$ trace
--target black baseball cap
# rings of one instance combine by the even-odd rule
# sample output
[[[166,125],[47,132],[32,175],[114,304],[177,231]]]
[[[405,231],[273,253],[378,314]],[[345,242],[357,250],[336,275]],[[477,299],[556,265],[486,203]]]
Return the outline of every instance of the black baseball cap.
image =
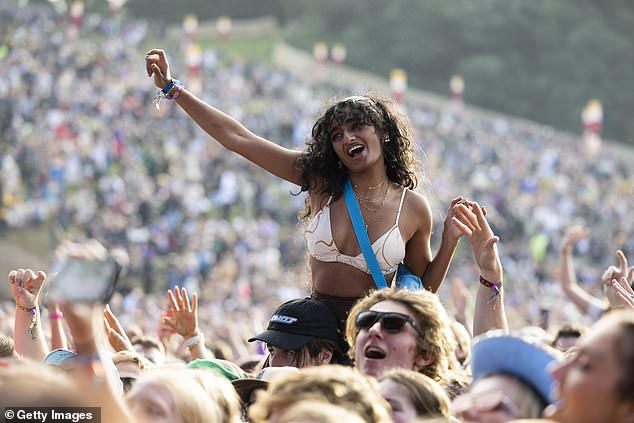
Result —
[[[334,312],[325,304],[312,298],[302,298],[288,301],[279,306],[271,318],[265,331],[249,339],[248,342],[259,340],[276,347],[288,351],[300,348],[314,339],[323,339],[330,340],[338,344],[339,339],[338,322]]]

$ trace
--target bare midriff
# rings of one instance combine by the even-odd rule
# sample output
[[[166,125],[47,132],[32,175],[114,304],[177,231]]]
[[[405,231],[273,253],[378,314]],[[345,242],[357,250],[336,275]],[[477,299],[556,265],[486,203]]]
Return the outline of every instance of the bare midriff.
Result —
[[[372,276],[349,265],[335,262],[328,263],[322,262],[311,257],[310,261],[312,277],[312,291],[330,296],[345,297],[363,297],[371,290],[376,288]],[[388,275],[386,280],[391,281],[393,275]]]

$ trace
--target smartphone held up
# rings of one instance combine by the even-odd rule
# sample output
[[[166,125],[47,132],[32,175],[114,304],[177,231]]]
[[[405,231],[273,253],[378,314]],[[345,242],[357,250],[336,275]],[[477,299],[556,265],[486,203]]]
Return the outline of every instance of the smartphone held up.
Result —
[[[43,303],[56,303],[60,302],[79,303],[107,303],[114,292],[121,270],[121,266],[113,256],[102,246],[95,241],[87,244],[69,243],[64,243],[56,250],[55,257],[50,269],[48,280],[43,291]]]

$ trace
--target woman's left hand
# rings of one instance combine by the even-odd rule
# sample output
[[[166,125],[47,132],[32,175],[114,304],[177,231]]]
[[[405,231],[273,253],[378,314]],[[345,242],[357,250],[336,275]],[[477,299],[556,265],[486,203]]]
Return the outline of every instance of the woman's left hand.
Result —
[[[461,196],[452,200],[449,207],[448,207],[446,215],[443,226],[443,236],[448,238],[450,240],[455,240],[456,242],[462,237],[464,233],[459,226],[456,225],[453,221],[453,219],[456,215],[456,209],[455,209],[458,204],[463,204],[469,207],[471,203],[463,197]]]

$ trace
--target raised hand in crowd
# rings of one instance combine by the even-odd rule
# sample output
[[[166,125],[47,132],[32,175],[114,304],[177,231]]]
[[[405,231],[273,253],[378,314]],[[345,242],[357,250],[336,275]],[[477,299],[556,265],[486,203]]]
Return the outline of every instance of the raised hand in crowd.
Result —
[[[211,353],[206,349],[203,335],[198,326],[198,297],[197,293],[193,293],[191,303],[186,288],[175,287],[173,290],[168,290],[168,299],[172,312],[172,317],[167,315],[163,316],[163,322],[178,334],[183,337],[185,345],[189,351],[192,360],[199,358],[206,359],[213,358]]]
[[[617,285],[620,285],[624,289],[622,281],[631,288],[632,284],[634,284],[634,266],[629,266],[627,257],[625,255],[622,250],[618,249],[616,252],[618,263],[618,267],[612,265],[607,268],[602,275],[601,279],[606,297],[609,302],[609,308],[619,308],[623,307],[622,297],[618,294],[623,291],[616,290],[613,281],[617,281]]]
[[[175,342],[175,338],[176,331],[166,324],[163,317],[173,317],[173,311],[169,305],[168,305],[158,318],[158,323],[157,334],[158,340],[162,345],[166,355],[171,356],[179,356],[179,347],[178,342]]]
[[[51,350],[60,349],[68,349],[68,342],[66,334],[64,330],[64,324],[63,315],[57,304],[51,304],[48,308],[48,315],[50,323],[51,333]]]
[[[39,361],[43,359],[48,352],[48,346],[41,325],[41,316],[39,304],[41,289],[46,280],[46,274],[41,271],[36,272],[30,269],[12,270],[8,275],[8,280],[11,288],[11,292],[16,303],[14,329],[15,351],[23,357],[33,359]]]
[[[103,320],[106,333],[109,343],[116,352],[123,351],[128,351],[135,352],[135,349],[125,331],[117,318],[112,311],[109,305],[106,305],[103,312]]]
[[[457,226],[469,240],[475,261],[480,271],[480,284],[477,292],[473,328],[473,337],[491,329],[507,329],[508,325],[503,302],[503,271],[497,248],[498,237],[494,235],[487,220],[485,209],[475,202],[457,204],[454,208],[455,214],[452,218]]]
[[[455,214],[454,208],[459,204],[470,206],[470,202],[462,196],[453,199],[447,209],[443,223],[443,230],[442,234],[443,242],[449,245],[457,245],[459,240],[463,235],[463,231],[453,223],[453,218]],[[439,262],[446,262],[445,272],[436,279],[437,283],[433,283],[427,288],[436,293],[444,279],[454,252],[454,249],[440,249],[437,256],[434,258]]]
[[[619,297],[623,304],[627,308],[634,308],[634,291],[632,288],[630,283],[627,278],[623,277],[619,279],[612,279],[612,286],[615,291],[617,296]]]
[[[82,388],[84,398],[101,406],[101,415],[102,421],[120,421],[124,422],[131,421],[127,408],[123,400],[121,382],[118,377],[118,372],[114,371],[114,365],[106,358],[102,358],[99,352],[98,341],[103,338],[103,326],[99,324],[101,304],[77,304],[66,302],[59,305],[69,329],[72,340],[75,346],[77,355],[74,361],[79,364],[73,367],[73,378]]]
[[[560,255],[560,284],[564,293],[581,312],[590,316],[596,320],[602,313],[608,309],[608,305],[605,300],[593,296],[578,285],[573,262],[573,250],[576,243],[585,237],[587,230],[580,226],[571,226],[565,232],[561,240]]]

